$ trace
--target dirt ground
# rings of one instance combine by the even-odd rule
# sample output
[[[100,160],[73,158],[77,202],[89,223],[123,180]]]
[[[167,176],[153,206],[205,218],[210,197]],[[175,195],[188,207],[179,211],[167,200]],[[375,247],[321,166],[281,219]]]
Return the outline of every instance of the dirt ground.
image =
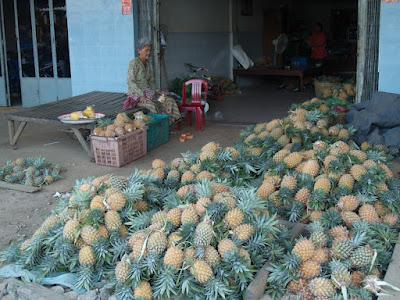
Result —
[[[169,143],[162,146],[150,152],[143,158],[121,168],[115,168],[99,166],[89,160],[79,143],[65,133],[53,128],[40,125],[31,124],[27,126],[18,144],[18,149],[14,150],[8,145],[7,123],[0,113],[0,163],[10,159],[32,156],[45,156],[49,161],[62,164],[67,170],[63,175],[64,179],[58,181],[39,192],[34,194],[5,190],[0,190],[0,249],[7,245],[12,241],[29,237],[36,228],[42,223],[43,219],[56,205],[56,199],[52,196],[57,192],[66,192],[70,190],[76,179],[92,176],[98,176],[109,173],[128,176],[134,168],[149,168],[154,158],[161,158],[168,161],[187,151],[197,151],[201,146],[210,141],[214,141],[224,145],[231,145],[237,140],[243,127],[212,123],[208,123],[204,132],[195,132],[193,128],[185,128],[180,132],[193,132],[194,136],[193,140],[181,144],[178,139],[179,133],[173,133]]]

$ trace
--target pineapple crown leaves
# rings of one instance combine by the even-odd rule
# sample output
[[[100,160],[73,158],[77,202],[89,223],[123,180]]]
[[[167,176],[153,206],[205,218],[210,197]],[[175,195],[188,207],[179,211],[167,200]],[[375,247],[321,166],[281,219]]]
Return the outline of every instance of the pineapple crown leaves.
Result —
[[[74,289],[79,292],[83,292],[88,291],[94,287],[95,279],[95,274],[92,266],[81,266],[77,275],[78,275],[77,279],[74,283]]]
[[[298,222],[304,213],[305,209],[303,204],[298,202],[292,202],[290,209],[287,213],[287,215],[289,222]]]
[[[12,243],[11,245],[1,251],[0,252],[0,262],[3,263],[11,263],[17,261],[21,253],[20,252],[20,243]]]
[[[157,254],[151,253],[145,257],[142,262],[142,267],[143,265],[144,272],[147,276],[151,276],[157,274],[161,263],[161,258]]]
[[[216,223],[220,223],[223,219],[225,215],[228,211],[228,209],[227,205],[221,202],[211,202],[211,203],[207,205],[207,209],[206,209],[208,217],[214,222]]]
[[[281,230],[279,227],[279,220],[278,220],[276,215],[271,216],[267,216],[263,215],[261,216],[254,216],[254,225],[256,229],[256,232],[260,232],[260,233],[274,237],[277,237],[279,233],[280,234]]]
[[[315,210],[321,211],[325,210],[326,207],[328,203],[327,202],[327,196],[324,191],[320,190],[316,190],[311,193],[310,198],[308,205],[309,208]]]
[[[336,226],[341,225],[343,221],[341,216],[340,213],[335,210],[328,210],[324,212],[320,220],[320,221],[324,228],[329,229],[330,229]]]
[[[177,295],[177,280],[176,271],[169,267],[162,266],[164,267],[160,268],[155,277],[153,288],[154,290],[154,297],[157,298],[171,298],[171,296],[173,296]]]
[[[211,182],[208,180],[201,180],[201,181],[197,183],[195,188],[196,190],[197,195],[200,197],[211,198],[213,192]]]
[[[103,119],[98,119],[97,122],[97,127],[104,128],[108,126],[109,125],[113,124],[113,120],[109,118],[101,118]]]
[[[182,158],[183,158],[184,162],[190,165],[192,165],[196,163],[199,157],[199,154],[197,153],[193,153],[189,151],[186,152],[181,154]]]
[[[234,278],[236,283],[240,290],[240,291],[244,291],[253,278],[256,271],[245,261],[245,259],[235,252],[229,252],[224,255],[224,259],[221,266],[226,272],[229,276]]]
[[[234,188],[233,193],[236,197],[238,199],[237,203],[237,207],[241,209],[244,213],[250,217],[254,215],[254,212],[259,210],[263,210],[267,207],[266,206],[265,202],[260,199],[257,195],[257,190],[254,188]]]
[[[310,122],[316,122],[324,117],[324,115],[321,111],[317,110],[313,110],[306,113],[306,119]]]
[[[154,210],[150,210],[152,211],[143,212],[132,215],[127,222],[124,223],[128,226],[130,232],[133,232],[141,230],[146,228],[151,224],[151,220],[152,216],[156,211]]]
[[[369,150],[365,153],[367,153],[367,158],[376,162],[385,163],[387,162],[387,157],[384,152],[372,149],[373,150]]]
[[[142,200],[145,192],[144,184],[139,182],[131,183],[131,181],[128,181],[128,183],[126,187],[123,191],[124,196],[126,197],[129,202],[135,202],[139,200]]]
[[[205,284],[204,289],[204,293],[205,297],[207,300],[220,299],[228,299],[234,292],[234,291],[229,285],[229,283],[221,278],[214,278]]]
[[[117,298],[117,299],[124,300],[129,300],[134,299],[134,295],[132,290],[131,287],[125,285],[117,284],[116,285],[115,290],[115,294]]]

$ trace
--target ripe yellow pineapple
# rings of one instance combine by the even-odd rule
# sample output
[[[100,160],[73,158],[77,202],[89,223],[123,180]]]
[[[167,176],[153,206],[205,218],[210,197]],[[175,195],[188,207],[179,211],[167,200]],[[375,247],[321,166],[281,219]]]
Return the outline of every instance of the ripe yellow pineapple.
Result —
[[[181,179],[181,183],[186,184],[192,182],[195,178],[195,174],[191,171],[187,171],[183,173]]]
[[[201,172],[197,174],[196,179],[200,181],[203,180],[207,180],[211,181],[214,177],[213,174],[208,171],[201,171]]]
[[[166,164],[163,160],[159,159],[154,159],[156,160],[153,160],[152,164],[152,168],[155,169],[161,168],[164,169],[166,168]]]
[[[96,259],[95,254],[92,247],[90,246],[84,246],[80,249],[79,254],[79,261],[80,265],[85,266],[91,266],[95,264],[96,263]]]
[[[261,133],[259,133],[257,137],[259,138],[257,139],[264,140],[269,136],[269,132],[266,130],[262,131]]]
[[[354,178],[349,174],[345,174],[340,177],[338,184],[339,187],[349,189],[347,190],[352,191],[354,186]]]
[[[109,237],[109,233],[105,226],[104,225],[100,225],[98,229],[98,233],[100,236],[100,238],[108,239]]]
[[[184,258],[185,262],[189,262],[194,260],[196,255],[196,251],[195,248],[191,247],[187,248],[186,248],[184,252]]]
[[[82,227],[80,235],[84,242],[88,245],[93,245],[100,239],[100,235],[97,229],[92,226],[88,225],[86,225]]]
[[[191,274],[194,276],[198,283],[203,284],[207,283],[210,280],[214,277],[213,271],[209,264],[206,262],[202,260],[195,260],[194,264],[193,265],[190,269]]]
[[[258,134],[265,130],[266,128],[266,123],[258,123],[260,124],[256,124],[256,125],[253,131],[254,131],[254,133]]]
[[[301,278],[298,280],[294,280],[290,281],[287,287],[289,292],[294,295],[298,295],[306,285],[306,280],[305,280]]]
[[[332,155],[346,154],[347,153],[350,151],[350,146],[346,143],[343,141],[338,141],[331,145],[329,153]]]
[[[344,140],[348,140],[350,138],[350,134],[348,130],[343,128],[341,129],[340,130],[338,135],[339,139]]]
[[[204,152],[210,151],[213,152],[217,152],[219,150],[220,146],[220,145],[214,142],[210,142],[208,143],[201,148],[201,151]]]
[[[104,194],[105,199],[106,198],[110,196],[115,193],[119,193],[120,191],[118,189],[111,187],[112,188],[107,188]]]
[[[306,188],[304,187],[299,190],[298,191],[295,196],[295,200],[306,205],[307,205],[308,202],[310,197],[310,191]]]
[[[124,195],[122,193],[118,192],[111,195],[107,198],[107,203],[108,209],[116,211],[121,211],[125,205],[127,200],[126,199]]]
[[[315,249],[312,260],[313,259],[316,262],[322,265],[328,262],[330,258],[329,251],[327,248],[317,248],[319,249]]]
[[[303,156],[298,152],[293,152],[286,156],[283,160],[287,167],[291,169],[294,168],[302,162],[303,158]]]
[[[273,175],[265,174],[264,177],[264,183],[268,182],[269,183],[270,183],[275,186],[279,186],[281,179],[281,177],[277,175]]]
[[[314,254],[315,248],[313,242],[307,239],[303,239],[296,242],[296,243],[292,251],[295,254],[303,261],[306,261],[312,258]]]
[[[248,135],[244,141],[245,144],[249,144],[255,140],[256,138],[257,140],[257,135],[254,133],[250,134],[249,137]]]
[[[268,199],[268,200],[272,202],[275,207],[280,207],[282,205],[282,201],[279,194],[279,191],[274,191],[276,192],[272,193]]]
[[[285,175],[282,179],[280,186],[282,188],[286,188],[292,191],[296,189],[297,183],[297,181],[295,177],[290,175]]]
[[[212,225],[212,221],[207,218],[197,225],[195,230],[193,244],[197,247],[206,247],[211,244],[214,234],[213,226]]]
[[[383,182],[379,182],[381,183],[378,183],[376,187],[377,187],[378,192],[383,193],[388,191],[389,189],[387,185]]]
[[[78,231],[80,224],[78,220],[76,219],[71,219],[65,223],[63,230],[63,237],[68,240],[71,241],[75,241],[78,237]]]
[[[225,192],[224,193],[220,193],[216,195],[215,194],[214,200],[215,202],[224,203],[227,207],[229,209],[234,209],[236,206],[237,202],[236,200],[231,193]]]
[[[389,213],[389,209],[380,201],[377,201],[374,203],[374,207],[379,217],[382,217],[388,213]]]
[[[179,158],[181,157],[177,158],[176,158],[171,161],[170,164],[171,169],[177,169],[182,165],[180,164],[184,164],[184,162],[183,158]]]
[[[355,271],[351,273],[351,280],[352,284],[356,287],[361,287],[365,278],[365,274],[359,271]]]
[[[164,261],[164,265],[172,267],[178,270],[181,268],[183,262],[184,256],[184,254],[182,250],[177,247],[173,246],[173,247],[168,248],[165,254],[163,261]]]
[[[307,279],[311,279],[316,277],[320,275],[321,271],[321,265],[318,263],[312,260],[308,260],[308,261],[303,262],[300,267],[300,273],[302,277],[303,278]]]
[[[359,204],[359,200],[356,196],[352,195],[341,196],[340,198],[337,205],[341,210],[348,211],[354,211],[358,208]]]
[[[323,164],[324,162],[324,166],[326,170],[328,170],[331,162],[337,160],[337,157],[333,155],[327,155],[325,158]]]
[[[332,186],[330,181],[327,177],[323,176],[319,177],[318,177],[314,185],[314,191],[319,190],[320,190],[327,194],[330,192]]]
[[[280,125],[281,124],[281,120],[279,119],[275,119],[271,121],[266,124],[266,129],[270,132],[276,127]]]
[[[147,247],[149,253],[154,253],[160,255],[164,252],[167,246],[168,242],[167,238],[164,232],[158,231],[151,233],[149,237],[148,236]]]
[[[247,224],[243,224],[238,226],[233,230],[233,236],[237,239],[241,241],[246,241],[250,239],[254,234],[255,233],[255,229],[253,225]]]
[[[179,208],[174,208],[170,210],[169,210],[166,216],[167,220],[173,224],[174,226],[179,227],[181,224],[181,218],[182,210]]]
[[[224,220],[225,224],[231,229],[233,229],[240,225],[244,222],[244,214],[239,208],[235,208],[231,210],[225,215]]]
[[[91,184],[85,183],[83,184],[79,187],[79,189],[80,191],[86,193],[93,192],[93,188],[94,188]]]
[[[272,182],[268,181],[264,181],[262,185],[261,185],[257,191],[257,195],[261,198],[263,199],[267,199],[275,190],[275,186]]]
[[[226,184],[214,182],[212,184],[212,189],[213,195],[214,195],[222,193],[226,193],[230,191],[230,189]]]
[[[390,213],[386,214],[388,215],[383,216],[383,221],[384,223],[389,225],[391,226],[395,226],[398,222],[399,218],[396,214]]]
[[[239,256],[243,258],[246,262],[247,263],[250,265],[251,263],[251,258],[250,254],[247,250],[242,247],[241,246],[238,250],[238,252]]]
[[[137,259],[142,256],[144,256],[147,254],[147,250],[145,246],[146,238],[147,240],[147,235],[143,232],[137,232],[132,235],[128,241],[128,245],[129,245],[132,251],[131,255],[133,259]]]
[[[220,256],[218,252],[215,248],[211,246],[207,246],[205,250],[205,261],[213,268],[219,264],[220,262]]]
[[[343,211],[341,214],[341,216],[346,225],[350,227],[352,226],[354,222],[356,222],[360,221],[360,217],[354,212],[348,211]]]
[[[275,163],[279,163],[283,161],[287,155],[288,156],[290,153],[290,151],[285,149],[283,149],[275,153],[274,157],[273,155],[273,160]]]
[[[200,198],[199,198],[195,205],[195,209],[196,211],[199,216],[203,216],[206,212],[207,205],[208,206],[211,202],[212,201],[208,198],[204,197]]]
[[[302,173],[307,174],[313,177],[317,176],[319,172],[319,164],[317,160],[312,159],[305,162],[302,169]]]
[[[151,176],[152,176],[157,179],[160,180],[164,180],[165,176],[165,173],[164,168],[156,168],[158,169],[153,169],[151,172]]]
[[[361,177],[366,174],[367,170],[363,165],[355,164],[357,165],[353,165],[350,170],[350,173],[356,181],[360,181]]]
[[[118,212],[114,211],[111,210],[106,213],[104,218],[105,220],[105,225],[108,231],[115,231],[119,229],[119,228],[122,224],[122,221],[120,216]]]
[[[104,198],[101,196],[98,195],[92,198],[90,205],[90,209],[98,209],[102,211],[105,211]]]
[[[369,223],[375,223],[380,222],[380,219],[373,205],[369,204],[363,204],[359,209],[359,215],[361,219],[361,220],[365,221]]]
[[[193,206],[189,206],[182,211],[181,220],[181,224],[185,224],[189,223],[196,224],[199,222],[199,217],[194,207]]]
[[[332,283],[331,280],[325,278],[319,277],[311,280],[309,284],[309,288],[313,295],[317,298],[319,298],[330,299],[336,295],[336,289]]]
[[[145,281],[141,281],[138,285],[134,290],[134,298],[136,299],[151,300],[153,299],[153,295],[152,288],[149,282]]]
[[[121,283],[125,283],[128,280],[130,271],[130,265],[128,261],[127,260],[123,260],[119,262],[118,262],[115,269],[115,275],[117,282]]]
[[[319,221],[322,217],[323,216],[323,212],[322,211],[314,210],[309,212],[309,218],[311,222]]]
[[[118,233],[119,232],[120,237],[125,238],[129,235],[129,232],[127,227],[123,224],[119,227]]]
[[[229,239],[224,239],[218,242],[218,251],[222,258],[224,258],[225,254],[237,251],[237,247],[233,241]]]
[[[140,201],[136,201],[133,205],[134,209],[138,211],[139,212],[145,212],[149,210],[149,205],[147,201],[143,200],[138,200]]]
[[[284,130],[280,127],[276,127],[270,132],[270,136],[276,140],[277,140],[284,134]]]
[[[170,234],[168,238],[168,247],[170,247],[178,245],[178,244],[182,239],[182,238],[179,232],[174,232]]]
[[[392,178],[394,177],[393,171],[385,164],[384,163],[380,163],[379,166],[383,169],[386,174],[387,177]]]
[[[286,135],[282,135],[277,141],[277,143],[283,147],[284,146],[288,145],[290,142],[290,138]]]
[[[263,153],[263,149],[259,147],[251,147],[247,149],[247,153],[251,156],[257,157],[261,155]]]
[[[341,241],[349,239],[349,233],[348,229],[344,226],[334,226],[329,232],[330,236],[335,240]]]
[[[226,147],[225,150],[226,152],[230,153],[231,157],[233,160],[237,160],[240,156],[240,152],[236,149],[233,147]],[[268,136],[266,136],[261,139],[264,139]],[[259,134],[261,135],[264,131],[265,132],[264,130],[263,132]],[[258,136],[260,137],[262,136]]]
[[[364,151],[360,150],[351,150],[350,149],[349,154],[355,157],[359,160],[361,161],[359,162],[365,162],[367,159],[367,155]]]
[[[151,224],[161,223],[165,223],[168,219],[168,216],[166,211],[161,211],[154,213],[154,214],[151,219]]]
[[[328,129],[329,135],[334,136],[338,136],[340,131],[340,128],[336,126],[333,126]]]

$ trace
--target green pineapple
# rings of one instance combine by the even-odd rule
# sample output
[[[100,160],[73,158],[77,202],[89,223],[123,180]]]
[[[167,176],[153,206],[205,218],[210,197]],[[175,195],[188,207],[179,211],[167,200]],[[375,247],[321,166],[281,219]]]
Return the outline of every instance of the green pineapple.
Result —
[[[358,269],[362,268],[369,267],[371,268],[374,263],[375,255],[376,251],[373,249],[368,245],[364,246],[362,246],[354,250],[351,256],[350,255],[350,260],[353,267]]]
[[[333,282],[341,288],[342,287],[347,287],[350,285],[351,281],[351,274],[347,266],[343,263],[339,261],[334,260],[332,261],[331,261],[329,265],[331,272],[331,277]]]

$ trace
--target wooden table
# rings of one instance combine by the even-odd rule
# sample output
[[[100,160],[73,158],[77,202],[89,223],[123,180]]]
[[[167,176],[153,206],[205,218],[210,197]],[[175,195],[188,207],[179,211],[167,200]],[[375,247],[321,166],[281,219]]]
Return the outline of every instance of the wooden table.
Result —
[[[299,79],[299,86],[300,90],[304,90],[304,71],[300,70],[265,67],[253,67],[255,68],[245,69],[235,69],[233,70],[234,78],[235,82],[237,76],[272,76],[293,77],[298,77]]]
[[[6,115],[8,121],[9,143],[15,149],[18,141],[28,122],[71,129],[75,135],[84,150],[85,150],[91,158],[93,155],[89,144],[82,135],[80,129],[93,129],[96,123],[74,125],[61,123],[58,119],[58,116],[75,111],[79,111],[84,110],[87,106],[92,105],[97,112],[104,113],[107,118],[113,118],[123,110],[123,102],[127,96],[122,93],[103,92],[96,91],[63,100],[33,107],[33,108],[24,109],[18,112],[10,113]],[[140,108],[136,108],[127,112],[133,112],[143,110]]]

